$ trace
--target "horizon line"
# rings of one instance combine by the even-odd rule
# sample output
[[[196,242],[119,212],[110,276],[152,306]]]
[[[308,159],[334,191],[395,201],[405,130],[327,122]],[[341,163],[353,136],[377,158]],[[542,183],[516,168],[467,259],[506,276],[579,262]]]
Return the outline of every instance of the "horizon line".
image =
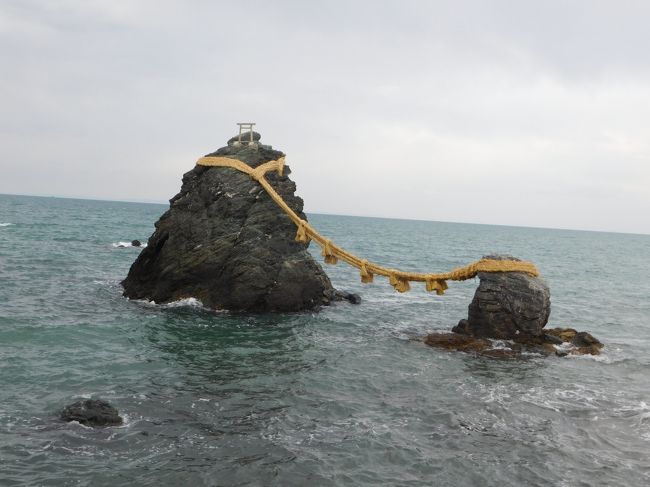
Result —
[[[338,214],[314,211],[304,213],[316,215],[344,217],[379,219],[413,221],[452,224],[473,225],[494,226],[503,227],[548,230],[570,231],[596,233],[604,233],[641,236],[650,236],[650,233],[632,232],[609,230],[583,229],[573,228],[552,227],[490,223],[468,222],[438,220],[431,220],[418,218],[378,216],[372,215]],[[42,198],[71,199],[71,200],[125,203],[160,205],[169,205],[169,201],[147,200],[126,200],[102,198],[96,198],[73,196],[9,193],[0,193],[0,196],[16,196]]]

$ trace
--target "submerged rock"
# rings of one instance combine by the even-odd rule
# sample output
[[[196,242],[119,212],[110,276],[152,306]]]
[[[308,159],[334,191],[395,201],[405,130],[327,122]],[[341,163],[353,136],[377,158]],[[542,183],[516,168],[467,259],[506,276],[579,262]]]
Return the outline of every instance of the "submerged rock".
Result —
[[[156,229],[122,283],[125,296],[135,299],[144,299],[164,303],[194,296],[209,308],[254,312],[277,312],[313,309],[337,299],[329,279],[307,250],[307,245],[295,241],[296,227],[259,184],[243,173],[231,168],[197,166],[184,175],[180,192],[170,200],[170,208],[155,224]],[[235,144],[236,136],[226,146],[209,155],[236,158],[253,167],[281,157],[283,153],[261,144]],[[295,195],[296,185],[289,177],[290,169],[285,165],[283,177],[274,172],[267,173],[267,179],[291,208],[305,220],[302,199]],[[254,133],[254,141],[259,140],[259,134]]]
[[[431,346],[452,350],[470,352],[482,352],[490,347],[490,341],[486,339],[474,337],[451,332],[453,333],[434,333],[427,335],[424,339],[424,343]]]
[[[141,246],[141,242],[140,241],[136,239],[131,242],[131,245],[134,247],[139,247]]]
[[[432,333],[423,338],[424,343],[430,346],[453,351],[457,351],[495,358],[511,358],[521,356],[522,346],[515,343],[509,344],[510,346],[502,346],[495,348],[490,340],[452,332],[450,333]]]
[[[483,272],[478,274],[480,282],[468,311],[468,319],[460,321],[453,331],[457,333],[473,336],[500,339],[514,339],[521,335],[528,337],[538,337],[543,335],[543,329],[547,322],[550,314],[550,292],[546,283],[540,278],[531,276],[522,272]],[[520,260],[510,256],[498,255],[484,258],[503,260]]]
[[[361,298],[359,294],[347,292],[345,291],[337,291],[336,294],[336,300],[344,300],[349,302],[349,303],[357,305],[357,304],[361,304]]]
[[[559,338],[564,344],[569,344],[571,347],[566,347],[564,351],[569,354],[578,355],[590,354],[591,355],[599,355],[601,350],[604,346],[600,341],[587,332],[578,332],[577,330],[570,328],[552,328],[554,329],[545,330],[548,336]]]
[[[86,426],[113,426],[120,425],[124,422],[119,415],[118,410],[107,402],[99,399],[88,399],[79,401],[65,407],[61,412],[60,416],[63,421],[76,421]]]
[[[451,332],[449,333],[433,333],[426,336],[421,340],[427,345],[448,350],[470,353],[477,355],[495,358],[514,358],[521,357],[524,352],[537,354],[546,356],[551,355],[563,356],[572,355],[582,355],[587,354],[598,355],[603,345],[596,339],[586,332],[576,333],[582,336],[587,335],[592,338],[587,338],[588,341],[593,339],[594,343],[586,345],[581,342],[582,338],[556,341],[556,335],[548,334],[537,337],[520,338],[516,340],[494,340]],[[553,334],[553,329],[548,331]]]

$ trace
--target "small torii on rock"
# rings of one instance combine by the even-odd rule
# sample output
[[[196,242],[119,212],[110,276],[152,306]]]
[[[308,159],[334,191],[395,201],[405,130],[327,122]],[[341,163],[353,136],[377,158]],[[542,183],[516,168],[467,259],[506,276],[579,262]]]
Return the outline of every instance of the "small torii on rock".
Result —
[[[254,136],[253,127],[257,124],[252,122],[244,122],[236,124],[239,126],[239,132],[238,139],[236,143],[238,145],[245,143],[249,145],[256,145],[256,142],[254,140]],[[242,135],[246,135],[247,132],[250,137],[248,141],[242,140]]]

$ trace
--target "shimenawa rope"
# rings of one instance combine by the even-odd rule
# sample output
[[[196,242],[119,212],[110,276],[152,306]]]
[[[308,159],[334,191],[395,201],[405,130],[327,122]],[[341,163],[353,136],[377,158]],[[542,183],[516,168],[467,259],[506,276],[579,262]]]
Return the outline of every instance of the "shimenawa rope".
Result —
[[[390,283],[398,292],[407,292],[410,288],[410,282],[424,282],[427,291],[442,295],[448,287],[446,280],[460,281],[473,278],[480,272],[523,272],[533,276],[538,276],[539,272],[535,265],[527,261],[481,259],[465,266],[442,273],[416,273],[387,268],[360,258],[348,252],[317,232],[308,222],[300,218],[286,203],[265,178],[266,172],[275,171],[282,176],[285,161],[284,157],[263,164],[254,168],[239,160],[226,157],[212,156],[207,156],[199,159],[196,165],[222,167],[229,167],[245,173],[258,182],[277,205],[284,211],[297,227],[296,242],[309,243],[312,239],[322,247],[322,255],[327,264],[336,264],[339,259],[358,269],[362,283],[373,282],[374,275],[388,277]]]

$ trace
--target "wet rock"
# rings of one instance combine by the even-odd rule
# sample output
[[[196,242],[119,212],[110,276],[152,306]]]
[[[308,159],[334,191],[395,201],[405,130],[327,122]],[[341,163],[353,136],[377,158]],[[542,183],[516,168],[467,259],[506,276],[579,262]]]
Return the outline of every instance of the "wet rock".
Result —
[[[565,354],[582,355],[586,354],[595,355],[599,355],[601,350],[604,346],[600,341],[587,332],[579,332],[572,328],[555,328],[547,330],[547,334],[550,336],[557,337],[564,343],[572,344],[572,347],[564,350]]]
[[[460,321],[458,325],[451,330],[457,333],[480,337],[486,337],[498,339],[514,339],[519,336],[538,337],[543,335],[543,329],[547,322],[550,314],[550,292],[548,286],[542,279],[520,272],[504,272],[502,273],[479,273],[480,282],[468,310],[468,319]],[[485,256],[485,258],[508,260],[520,260],[510,256],[500,255]]]
[[[580,355],[587,354],[598,355],[603,344],[590,334],[586,332],[581,332],[568,328],[555,328],[540,336],[518,335],[514,340],[496,341],[466,334],[452,333],[433,333],[426,336],[422,339],[427,345],[448,350],[473,353],[477,355],[495,358],[514,358],[521,357],[523,352],[539,354],[544,356],[555,355],[562,357],[569,355]],[[496,342],[498,347],[493,346]]]
[[[424,343],[430,346],[447,350],[465,352],[488,357],[501,359],[519,357],[523,348],[519,344],[513,343],[508,347],[501,346],[498,348],[494,348],[492,342],[488,339],[453,333],[432,333],[423,338]]]
[[[343,300],[348,301],[349,303],[357,305],[361,303],[361,298],[359,294],[342,291],[338,291],[339,296],[340,294],[340,299]]]
[[[194,296],[209,308],[251,312],[281,312],[314,309],[331,301],[326,294],[334,291],[329,279],[307,250],[307,245],[295,241],[296,227],[289,218],[257,183],[247,175],[231,168],[197,166],[184,175],[180,192],[170,200],[170,208],[155,224],[156,229],[122,283],[125,296],[135,299],[145,299],[164,303]],[[254,167],[285,155],[267,146],[231,143],[208,155],[236,158]],[[290,169],[285,166],[284,174],[267,173],[267,180],[301,218],[307,219],[303,211],[303,200],[295,195],[296,185],[289,177]]]
[[[136,239],[131,242],[131,245],[134,247],[140,247],[142,245],[140,241]]]
[[[570,328],[553,328],[551,329],[545,330],[546,334],[552,337],[555,337],[559,339],[561,343],[566,342],[570,342],[574,338],[577,333],[577,330]]]
[[[76,421],[86,426],[113,426],[120,425],[124,422],[119,415],[118,410],[107,402],[100,399],[86,399],[66,406],[61,412],[60,416],[63,421]]]
[[[546,333],[543,336],[544,342],[547,343],[555,345],[559,345],[563,343],[562,338]]]
[[[580,347],[590,347],[595,346],[598,348],[602,348],[603,344],[597,339],[587,332],[577,332],[575,336],[573,337],[572,342],[575,346]]]
[[[432,333],[427,335],[424,339],[424,343],[430,346],[452,350],[467,352],[482,352],[486,350],[490,347],[490,341],[486,339],[474,337],[451,332],[453,333]]]

